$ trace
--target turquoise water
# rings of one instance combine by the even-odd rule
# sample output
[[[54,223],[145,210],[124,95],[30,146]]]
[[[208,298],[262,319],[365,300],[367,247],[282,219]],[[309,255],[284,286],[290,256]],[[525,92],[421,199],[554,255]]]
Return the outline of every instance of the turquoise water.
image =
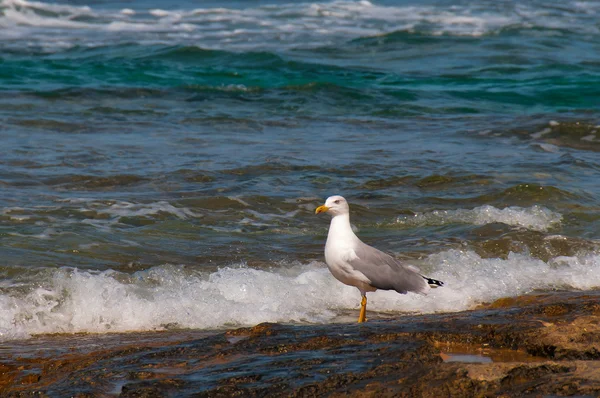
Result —
[[[425,299],[381,291],[373,295],[372,309],[391,313],[457,311],[495,298],[526,293],[536,289],[593,289],[600,285],[598,238],[600,61],[600,3],[590,1],[478,2],[454,1],[212,2],[104,1],[66,3],[1,0],[0,5],[0,254],[0,339],[22,338],[39,333],[54,332],[155,330],[167,327],[218,328],[268,321],[293,322],[334,322],[358,305],[358,293],[331,278],[322,262],[328,219],[314,216],[314,209],[332,194],[343,194],[352,205],[352,220],[364,240],[416,265],[448,285]]]

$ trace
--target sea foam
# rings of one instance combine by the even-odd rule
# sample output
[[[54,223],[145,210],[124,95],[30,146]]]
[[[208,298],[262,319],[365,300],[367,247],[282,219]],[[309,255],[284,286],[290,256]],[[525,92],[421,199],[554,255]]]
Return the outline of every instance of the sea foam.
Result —
[[[115,217],[135,217],[153,215],[161,213],[167,213],[175,216],[181,219],[185,219],[189,217],[198,217],[200,216],[189,209],[184,207],[180,208],[174,206],[165,201],[154,202],[142,204],[122,201],[119,201],[106,206],[102,203],[98,202],[90,204],[90,207],[100,213],[109,215]]]
[[[436,210],[431,212],[417,213],[412,216],[403,216],[397,218],[397,223],[410,226],[433,225],[442,225],[452,223],[462,223],[479,225],[483,225],[493,223],[502,223],[517,227],[521,227],[537,231],[545,231],[561,222],[562,215],[558,213],[541,206],[536,205],[528,208],[515,207],[508,207],[501,209],[488,205],[484,205],[473,209],[441,210]]]
[[[58,51],[70,42],[72,46],[80,44],[84,33],[86,45],[105,45],[121,38],[110,33],[127,31],[126,42],[157,43],[173,45],[200,45],[204,48],[235,50],[266,50],[302,47],[316,47],[346,42],[357,38],[381,36],[395,32],[421,33],[435,35],[476,36],[499,33],[504,29],[525,29],[570,30],[579,31],[594,25],[582,21],[598,11],[588,7],[584,13],[559,12],[554,8],[548,9],[542,4],[516,4],[498,8],[493,5],[389,5],[375,4],[368,1],[294,2],[237,9],[231,8],[165,9],[103,9],[101,5],[85,6],[72,6],[22,0],[4,0],[0,5],[0,27],[11,28],[0,31],[0,38],[23,38],[28,45],[36,44],[49,49],[60,39],[62,44]]]
[[[340,321],[340,314],[358,309],[360,298],[358,289],[344,285],[333,278],[323,263],[317,261],[306,264],[278,264],[269,269],[254,269],[241,264],[224,267],[212,272],[189,266],[164,265],[129,274],[111,270],[100,272],[70,268],[44,269],[27,281],[5,282],[0,297],[0,340],[21,339],[35,334],[87,332],[100,333],[167,329],[172,328],[221,329],[266,322],[325,323]],[[445,281],[445,287],[432,290],[427,297],[414,294],[401,295],[391,291],[369,293],[369,310],[401,314],[407,312],[433,313],[466,310],[478,304],[504,297],[525,294],[537,289],[591,289],[600,286],[600,255],[590,254],[579,257],[558,257],[545,262],[525,254],[511,253],[506,259],[482,258],[472,251],[449,250],[431,255],[419,264],[426,275]]]

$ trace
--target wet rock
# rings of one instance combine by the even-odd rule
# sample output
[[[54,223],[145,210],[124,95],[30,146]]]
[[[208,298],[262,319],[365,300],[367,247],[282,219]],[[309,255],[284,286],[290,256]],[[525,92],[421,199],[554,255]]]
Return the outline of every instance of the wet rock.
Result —
[[[316,396],[347,397],[484,397],[600,395],[600,292],[552,292],[499,300],[462,313],[400,316],[396,319],[375,319],[365,324],[289,325],[267,323],[225,332],[185,331],[115,335],[42,336],[26,342],[14,342],[1,347],[5,355],[0,361],[0,397],[43,396],[162,397],[184,396],[205,397],[312,397]],[[89,339],[95,340],[96,351],[89,348]],[[35,349],[37,343],[45,350]]]

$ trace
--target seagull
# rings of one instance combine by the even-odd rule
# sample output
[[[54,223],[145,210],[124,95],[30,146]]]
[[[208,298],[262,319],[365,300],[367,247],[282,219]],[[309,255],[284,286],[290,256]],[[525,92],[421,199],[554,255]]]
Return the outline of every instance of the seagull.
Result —
[[[367,302],[366,293],[379,289],[384,290],[394,290],[401,294],[411,292],[426,295],[432,287],[443,287],[443,282],[421,275],[416,267],[404,264],[393,257],[381,251],[362,242],[353,231],[350,223],[349,206],[345,198],[341,196],[332,196],[326,199],[325,204],[316,208],[315,214],[329,213],[332,217],[325,248],[325,258],[328,268],[335,278],[346,285],[355,286],[361,293],[361,308],[358,320],[359,324],[366,321],[366,310]]]

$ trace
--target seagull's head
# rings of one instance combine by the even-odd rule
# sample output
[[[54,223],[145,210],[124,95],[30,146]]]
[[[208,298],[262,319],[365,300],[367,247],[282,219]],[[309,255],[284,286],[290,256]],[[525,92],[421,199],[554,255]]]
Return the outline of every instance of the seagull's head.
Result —
[[[315,210],[315,214],[323,213],[324,212],[328,213],[333,216],[341,214],[345,214],[349,213],[349,206],[347,202],[344,197],[335,195],[337,196],[332,196],[327,199],[324,205],[320,206]]]

